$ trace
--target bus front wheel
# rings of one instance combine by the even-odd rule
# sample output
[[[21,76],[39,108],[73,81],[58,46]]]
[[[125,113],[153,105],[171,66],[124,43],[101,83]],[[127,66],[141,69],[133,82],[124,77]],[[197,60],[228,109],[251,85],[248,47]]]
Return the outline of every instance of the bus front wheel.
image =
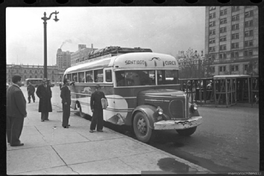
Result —
[[[153,138],[154,135],[153,131],[150,127],[150,122],[148,118],[145,114],[141,112],[137,112],[134,117],[133,122],[133,129],[134,133],[138,140],[139,140],[146,143],[150,142]]]

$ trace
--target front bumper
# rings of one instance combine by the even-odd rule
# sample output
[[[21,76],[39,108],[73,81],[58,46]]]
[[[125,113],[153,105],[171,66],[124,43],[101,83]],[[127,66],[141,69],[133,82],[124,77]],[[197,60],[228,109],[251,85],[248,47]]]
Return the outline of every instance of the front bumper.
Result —
[[[154,129],[157,130],[169,130],[176,129],[174,130],[182,129],[186,129],[198,126],[199,125],[202,123],[202,116],[195,116],[185,120],[165,120],[159,121],[154,123]]]

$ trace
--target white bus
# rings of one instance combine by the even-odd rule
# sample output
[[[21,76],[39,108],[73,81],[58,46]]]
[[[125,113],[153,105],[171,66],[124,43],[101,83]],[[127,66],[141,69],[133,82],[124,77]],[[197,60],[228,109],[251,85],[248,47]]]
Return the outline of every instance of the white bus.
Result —
[[[164,130],[175,129],[181,135],[189,136],[195,132],[197,126],[202,123],[202,116],[199,115],[196,104],[190,104],[186,94],[179,90],[178,77],[178,72],[179,68],[177,60],[172,56],[164,54],[149,52],[135,52],[102,58],[95,58],[71,67],[65,71],[63,78],[67,78],[74,83],[70,86],[71,90],[72,108],[78,108],[81,114],[93,115],[90,108],[90,97],[95,88],[95,85],[100,84],[107,98],[109,106],[104,111],[104,121],[119,125],[125,125],[131,128],[138,140],[146,143],[153,139],[153,130]]]

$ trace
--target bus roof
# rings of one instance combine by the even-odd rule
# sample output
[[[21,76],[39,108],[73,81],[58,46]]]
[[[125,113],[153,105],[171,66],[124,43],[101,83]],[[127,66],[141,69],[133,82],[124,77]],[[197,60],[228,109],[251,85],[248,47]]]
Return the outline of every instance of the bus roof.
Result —
[[[25,80],[43,80],[43,78],[28,78]]]
[[[172,56],[165,54],[149,52],[142,52],[138,53],[129,53],[107,58],[97,59],[93,59],[89,60],[85,63],[70,67],[70,68],[66,69],[65,74],[87,70],[97,69],[102,68],[108,67],[112,67],[116,70],[135,69],[167,69],[173,69],[178,70],[179,66],[177,60]]]

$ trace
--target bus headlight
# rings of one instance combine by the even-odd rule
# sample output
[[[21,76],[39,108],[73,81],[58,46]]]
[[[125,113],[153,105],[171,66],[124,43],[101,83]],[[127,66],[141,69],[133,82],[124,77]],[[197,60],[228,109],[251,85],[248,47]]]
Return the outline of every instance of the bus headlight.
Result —
[[[156,111],[159,116],[163,115],[163,110],[158,106],[156,110]]]
[[[191,114],[192,113],[198,110],[198,106],[194,103],[192,105],[191,103],[190,109]]]

